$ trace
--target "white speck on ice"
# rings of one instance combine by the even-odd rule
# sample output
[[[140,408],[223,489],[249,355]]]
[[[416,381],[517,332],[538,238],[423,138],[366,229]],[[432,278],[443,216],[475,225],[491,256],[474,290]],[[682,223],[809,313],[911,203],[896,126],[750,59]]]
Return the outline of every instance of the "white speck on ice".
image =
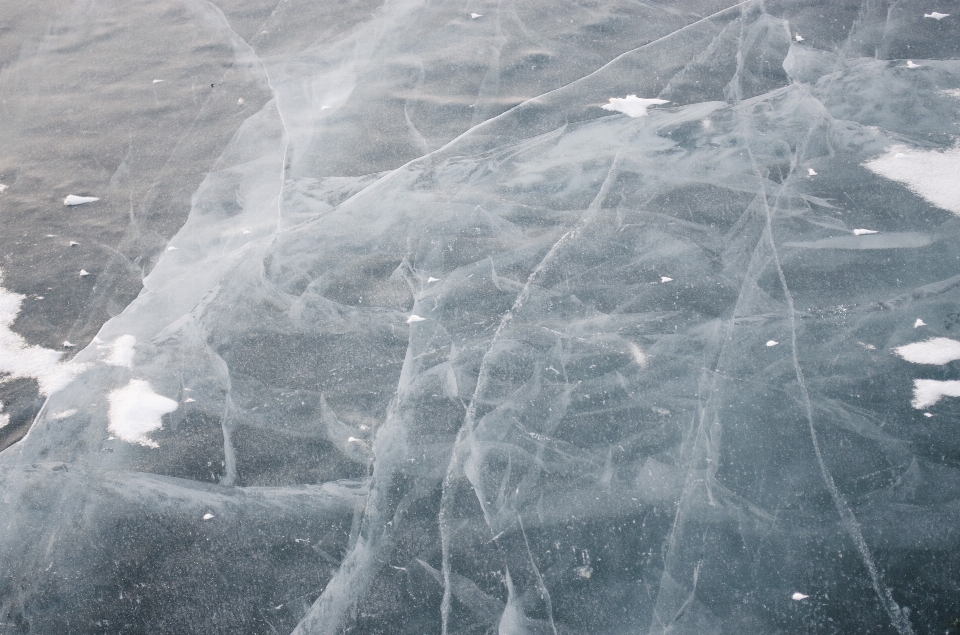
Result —
[[[62,345],[67,348],[73,348],[75,345],[67,340],[64,340]]]
[[[163,82],[166,80],[160,79],[155,79],[151,82],[154,84]]]
[[[80,244],[79,242],[75,241],[69,241],[69,246],[73,247],[74,246],[79,246]]]
[[[187,398],[186,400],[185,398],[185,403],[191,403],[196,401],[195,399],[191,398]]]
[[[926,326],[926,324],[923,320],[918,318],[915,322],[914,324],[914,328],[917,328],[921,326]]]
[[[853,234],[857,236],[864,235],[876,234],[879,232],[875,230],[860,228],[853,230]]]
[[[938,21],[944,18],[949,17],[950,14],[945,14],[934,11],[928,14],[924,14],[924,18],[930,18],[934,19]]]
[[[64,200],[63,204],[66,206],[75,206],[89,203],[101,200],[97,197],[89,197],[73,195],[72,194],[67,196]]]
[[[238,98],[238,105],[242,105],[246,102],[245,101],[242,97],[240,98]]]
[[[243,234],[250,234],[251,232],[249,230],[245,229],[240,232]]]
[[[128,385],[113,391],[107,396],[110,405],[108,430],[123,441],[153,448],[160,447],[157,443],[148,438],[148,434],[162,428],[162,415],[175,411],[178,407],[178,402],[155,393],[148,382],[144,380],[131,379]]]
[[[945,381],[925,379],[916,379],[914,382],[914,397],[911,404],[915,409],[923,409],[936,404],[942,397],[960,397],[960,381],[954,380]]]
[[[862,342],[858,342],[858,344],[868,350],[876,350],[876,346],[875,345]]]
[[[427,282],[430,283],[434,282],[439,281],[439,279],[434,277],[428,277],[428,278]]]
[[[407,319],[406,323],[409,324],[424,321],[427,319],[416,315],[412,315]]]
[[[661,276],[660,282],[663,283],[667,283],[673,281],[673,279],[669,277],[665,276]]]
[[[646,116],[648,107],[654,105],[659,105],[669,103],[669,100],[640,98],[635,95],[628,95],[624,98],[609,98],[609,103],[600,107],[606,110],[620,112],[634,118]]]
[[[808,176],[814,176],[818,174],[814,169],[810,168],[808,168]]]
[[[177,250],[177,247],[173,246],[168,246],[167,249],[167,251],[170,251]]]
[[[895,348],[895,353],[907,361],[914,363],[944,365],[952,361],[960,359],[960,341],[942,337],[938,337],[921,342],[914,343]]]
[[[72,409],[65,410],[51,415],[51,418],[55,420],[61,420],[72,416],[77,413],[76,409],[70,408]]]
[[[8,188],[8,186],[4,184],[0,183],[0,192],[2,192]]]
[[[769,340],[766,342],[766,346],[769,347],[777,346],[780,342],[773,340]]]
[[[201,518],[204,520],[209,520],[214,518],[216,517],[212,514],[208,512]]]
[[[913,60],[908,60],[906,66],[906,67],[911,69],[920,68],[922,65],[917,64],[912,61]]]
[[[22,336],[14,332],[10,329],[18,314],[22,303],[26,296],[11,292],[0,286],[0,373],[7,374],[5,380],[32,377],[39,383],[39,392],[45,396],[55,393],[71,382],[76,375],[84,369],[84,365],[71,362],[59,363],[62,352],[35,346],[28,345]],[[2,271],[0,271],[0,283],[2,283]]]
[[[105,362],[110,365],[131,368],[134,359],[136,339],[133,335],[126,334],[119,337],[110,345],[111,351]]]
[[[801,601],[808,598],[809,596],[805,594],[799,592],[795,592],[791,597],[792,600],[797,601]]]
[[[82,277],[90,275],[85,269],[81,269],[78,275],[81,277]]]
[[[934,150],[926,151],[919,151],[900,146],[890,148],[887,154],[864,164],[870,170],[886,178],[905,184],[908,188],[934,205],[960,215],[960,180],[956,176],[960,171],[960,145],[942,153]],[[908,156],[904,151],[911,152]]]
[[[925,417],[929,418],[934,416],[933,414],[928,412],[925,412],[923,413]]]
[[[482,14],[475,13],[471,13],[470,16],[471,19],[476,19],[483,16],[482,15]]]
[[[804,38],[798,33],[795,34],[795,39],[797,42],[801,42],[804,41]]]

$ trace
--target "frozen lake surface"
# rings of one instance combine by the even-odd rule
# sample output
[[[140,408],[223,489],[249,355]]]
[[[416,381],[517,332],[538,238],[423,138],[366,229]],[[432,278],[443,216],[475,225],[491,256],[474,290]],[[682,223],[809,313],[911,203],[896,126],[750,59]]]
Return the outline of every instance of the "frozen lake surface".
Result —
[[[759,1],[293,0],[39,0],[0,9],[0,634],[135,633],[620,635],[935,634],[960,629],[960,1]]]

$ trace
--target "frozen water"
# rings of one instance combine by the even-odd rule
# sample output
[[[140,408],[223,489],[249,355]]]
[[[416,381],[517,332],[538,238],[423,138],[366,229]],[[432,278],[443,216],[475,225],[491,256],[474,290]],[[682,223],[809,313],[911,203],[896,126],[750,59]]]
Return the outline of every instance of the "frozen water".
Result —
[[[1,32],[0,176],[6,275],[0,299],[2,438],[14,443],[0,453],[0,633],[594,634],[943,633],[960,613],[960,352],[960,221],[955,203],[960,109],[960,34],[931,11],[955,12],[950,2],[603,2],[243,2],[44,3],[34,9],[6,2]],[[98,193],[98,204],[69,213],[60,204],[69,191]]]

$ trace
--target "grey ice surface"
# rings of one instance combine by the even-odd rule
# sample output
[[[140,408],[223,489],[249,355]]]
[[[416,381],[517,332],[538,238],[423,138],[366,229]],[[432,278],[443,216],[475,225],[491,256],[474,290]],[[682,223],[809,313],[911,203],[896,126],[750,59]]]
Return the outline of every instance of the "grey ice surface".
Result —
[[[2,315],[21,315],[0,331],[2,351],[53,350],[44,333],[78,333],[83,350],[52,368],[74,378],[43,400],[43,370],[7,370],[42,406],[26,436],[0,453],[0,633],[191,633],[609,635],[917,634],[955,632],[960,614],[960,359],[960,177],[960,32],[960,3],[953,1],[480,1],[92,2],[42,4],[2,23],[5,44],[21,30],[39,29],[48,47],[1,48],[0,92],[9,103],[0,132],[15,145],[2,151],[0,204],[25,235],[46,213],[101,237],[101,257],[54,266],[52,251],[20,246],[51,277],[89,270],[92,285],[63,316],[29,308],[31,272],[8,231]],[[99,98],[110,156],[83,181],[46,163],[67,152],[96,156],[97,145],[24,124],[47,109],[87,108]],[[111,100],[97,78],[142,83],[141,98]],[[77,106],[39,98],[52,85],[73,85]],[[65,62],[96,51],[80,80]],[[73,209],[61,203],[68,194],[101,198]],[[59,182],[41,196],[28,185]]]

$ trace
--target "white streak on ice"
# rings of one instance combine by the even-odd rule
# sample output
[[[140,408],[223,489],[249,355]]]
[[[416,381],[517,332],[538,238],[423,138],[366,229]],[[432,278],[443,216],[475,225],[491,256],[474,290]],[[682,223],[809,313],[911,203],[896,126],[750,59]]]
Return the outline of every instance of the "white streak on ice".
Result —
[[[157,449],[159,444],[147,437],[148,434],[162,428],[162,415],[175,411],[179,405],[176,401],[155,393],[147,381],[132,379],[129,384],[110,393],[108,399],[110,404],[108,430],[121,440]]]
[[[659,105],[669,103],[669,100],[640,98],[634,95],[628,95],[624,98],[610,98],[608,103],[600,107],[606,110],[620,112],[634,118],[646,116],[648,107],[654,105]]]
[[[2,402],[0,402],[0,429],[1,429],[9,424],[10,420],[9,414],[3,413],[2,412],[4,406]]]
[[[482,15],[482,14],[475,13],[471,13],[470,16],[471,19],[476,19],[483,16]]]
[[[769,340],[765,343],[767,347],[772,347],[776,346],[780,343],[779,342],[774,340]]]
[[[665,276],[661,276],[660,282],[663,283],[667,283],[673,281],[673,279],[669,277]]]
[[[857,236],[864,235],[878,234],[878,231],[868,229],[860,228],[853,230],[853,234]]]
[[[914,397],[911,404],[915,409],[923,409],[936,404],[942,397],[960,397],[960,381],[956,380],[951,380],[945,381],[925,379],[916,379],[914,382]]]
[[[407,319],[406,323],[409,324],[424,321],[427,319],[417,315],[412,315]]]
[[[105,362],[110,365],[131,368],[134,359],[136,339],[133,335],[128,335],[119,336],[111,345],[111,351]]]
[[[924,14],[924,18],[930,18],[934,19],[938,21],[944,18],[949,17],[950,14],[945,14],[934,11],[928,14]]]
[[[63,204],[66,206],[75,206],[89,203],[94,202],[101,200],[97,197],[89,197],[73,195],[68,195],[64,200]]]
[[[944,365],[950,362],[960,359],[960,342],[948,338],[938,337],[924,341],[901,346],[894,349],[895,353],[907,361],[919,364],[929,364]]]
[[[61,420],[72,416],[77,413],[77,409],[71,408],[51,415],[51,419],[57,420]]]
[[[865,163],[865,167],[877,174],[889,179],[905,184],[909,189],[934,205],[960,215],[960,180],[957,176],[960,172],[960,146],[943,152],[913,150],[902,146],[892,147],[885,155]]]
[[[60,363],[61,352],[27,344],[23,337],[10,329],[19,313],[21,303],[27,296],[14,293],[0,287],[0,373],[7,374],[6,380],[21,378],[34,378],[38,382],[40,394],[47,396],[61,389],[71,382],[76,375],[84,369],[85,365],[68,362]],[[0,271],[0,284],[2,284],[2,271]]]
[[[906,66],[906,67],[911,69],[920,68],[922,65],[917,64],[912,61],[913,60],[908,60]]]
[[[809,596],[805,594],[799,592],[795,592],[791,597],[792,600],[797,601],[801,601],[808,598]]]

